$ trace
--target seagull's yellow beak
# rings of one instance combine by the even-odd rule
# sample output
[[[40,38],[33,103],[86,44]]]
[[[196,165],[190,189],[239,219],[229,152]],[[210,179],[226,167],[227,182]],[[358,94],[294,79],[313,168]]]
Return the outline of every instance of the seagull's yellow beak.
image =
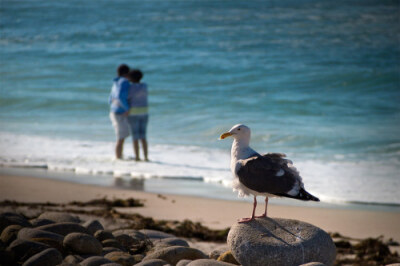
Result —
[[[224,132],[226,133],[221,134],[219,139],[221,140],[226,138],[230,136],[231,136],[233,135],[229,132]]]

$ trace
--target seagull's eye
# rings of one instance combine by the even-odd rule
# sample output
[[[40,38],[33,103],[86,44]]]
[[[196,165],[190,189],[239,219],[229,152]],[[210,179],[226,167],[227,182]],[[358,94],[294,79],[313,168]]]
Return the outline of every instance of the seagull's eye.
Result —
[[[238,131],[240,131],[240,128],[238,128]]]

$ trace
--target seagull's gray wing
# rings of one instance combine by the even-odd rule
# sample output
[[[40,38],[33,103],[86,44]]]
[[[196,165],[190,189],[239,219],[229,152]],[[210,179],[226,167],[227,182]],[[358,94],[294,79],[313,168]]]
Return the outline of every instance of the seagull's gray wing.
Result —
[[[262,193],[279,194],[285,194],[291,190],[298,182],[298,175],[292,171],[289,171],[289,167],[287,166],[288,160],[284,159],[276,154],[268,155],[269,154],[261,156],[254,156],[242,161],[237,173],[240,182],[244,185],[252,190]]]
[[[250,189],[262,193],[266,193],[303,200],[309,200],[318,201],[320,200],[304,190],[302,180],[296,168],[292,166],[292,161],[284,158],[287,155],[278,153],[269,153],[261,156],[257,155],[241,161],[241,165],[236,173],[241,183]]]

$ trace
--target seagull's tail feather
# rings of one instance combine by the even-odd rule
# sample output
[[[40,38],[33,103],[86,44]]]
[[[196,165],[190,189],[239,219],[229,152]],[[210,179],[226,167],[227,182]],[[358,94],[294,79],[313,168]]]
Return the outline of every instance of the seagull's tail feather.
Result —
[[[277,196],[281,196],[290,198],[297,199],[305,201],[315,201],[319,202],[320,201],[319,198],[316,197],[307,192],[304,188],[300,188],[299,193],[295,196],[294,196],[287,194],[276,194]]]

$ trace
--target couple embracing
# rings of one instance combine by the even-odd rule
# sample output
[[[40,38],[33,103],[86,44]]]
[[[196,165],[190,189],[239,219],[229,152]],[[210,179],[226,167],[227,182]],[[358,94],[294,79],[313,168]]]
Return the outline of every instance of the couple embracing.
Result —
[[[110,118],[116,134],[117,140],[115,148],[115,155],[117,159],[122,159],[124,141],[131,133],[133,140],[133,148],[135,155],[135,160],[140,161],[139,146],[139,141],[141,142],[144,155],[144,160],[148,162],[148,152],[146,136],[146,132],[148,120],[148,101],[147,97],[148,93],[146,84],[140,82],[143,76],[142,72],[137,69],[130,69],[127,65],[123,64],[118,67],[117,72],[118,76],[113,81],[113,85],[111,89],[111,93],[109,98],[110,110]]]

